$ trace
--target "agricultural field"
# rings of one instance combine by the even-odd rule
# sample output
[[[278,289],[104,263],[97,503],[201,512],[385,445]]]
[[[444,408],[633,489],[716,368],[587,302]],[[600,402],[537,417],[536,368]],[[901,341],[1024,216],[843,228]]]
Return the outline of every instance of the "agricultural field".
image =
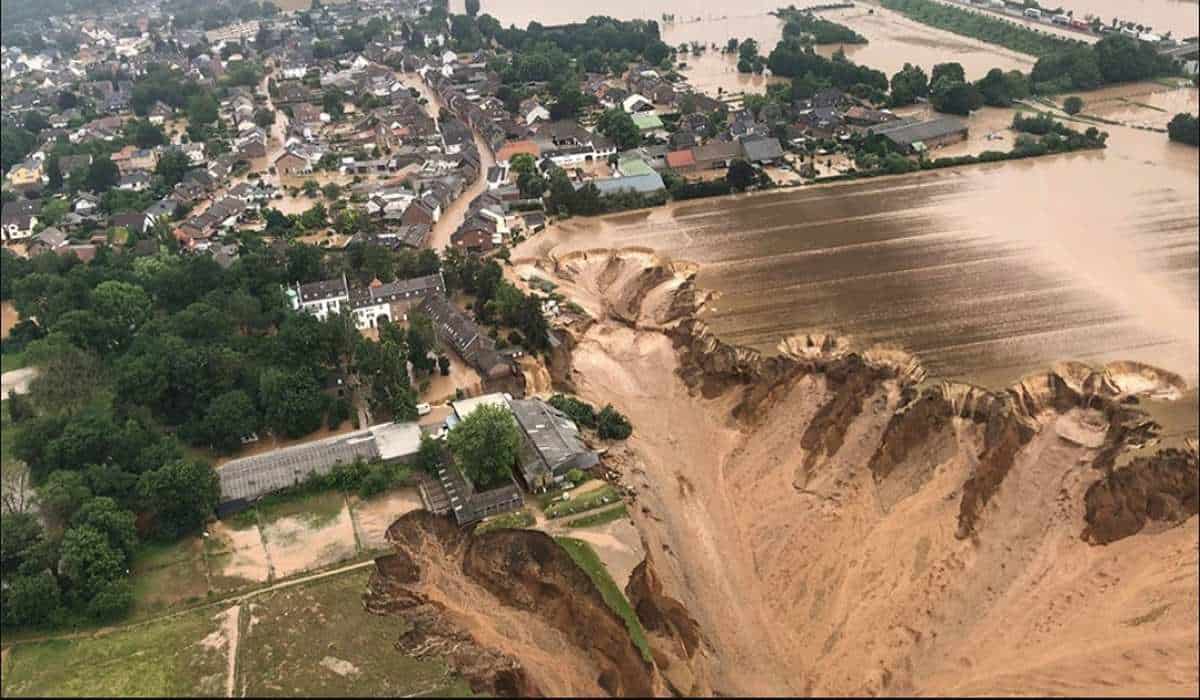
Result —
[[[252,696],[308,695],[313,696],[407,696],[418,694],[462,697],[470,694],[469,688],[439,660],[407,658],[396,651],[393,645],[405,622],[397,618],[372,615],[363,610],[361,598],[371,571],[364,569],[268,593],[249,601],[244,612],[238,663],[237,693]]]
[[[225,613],[215,608],[208,609],[141,626],[124,629],[100,636],[17,645],[8,651],[3,670],[3,694],[7,697],[40,696],[225,696],[229,669],[229,643]]]

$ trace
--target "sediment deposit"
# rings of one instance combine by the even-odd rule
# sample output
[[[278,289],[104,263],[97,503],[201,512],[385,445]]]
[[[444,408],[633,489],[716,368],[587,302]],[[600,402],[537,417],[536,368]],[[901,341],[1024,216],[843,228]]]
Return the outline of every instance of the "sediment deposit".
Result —
[[[539,265],[596,318],[575,327],[551,375],[594,403],[612,403],[631,417],[636,432],[616,465],[638,498],[633,516],[652,556],[655,581],[696,622],[700,641],[692,673],[700,686],[724,693],[1197,693],[1197,462],[1193,446],[1129,462],[1123,455],[1129,447],[1154,448],[1158,426],[1137,408],[1139,400],[1179,392],[1184,382],[1172,374],[1127,362],[1096,368],[1077,363],[1059,364],[1000,391],[928,379],[918,360],[885,348],[856,349],[830,335],[789,339],[773,356],[724,343],[691,313],[709,300],[691,283],[689,271],[641,251],[613,254],[592,251]]]

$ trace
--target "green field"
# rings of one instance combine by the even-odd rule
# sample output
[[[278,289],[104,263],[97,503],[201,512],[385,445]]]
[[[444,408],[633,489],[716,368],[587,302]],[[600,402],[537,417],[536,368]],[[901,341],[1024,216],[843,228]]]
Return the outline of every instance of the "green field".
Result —
[[[212,619],[221,609],[210,608],[160,622],[114,632],[101,637],[22,644],[12,647],[3,674],[3,695],[8,696],[224,696],[228,670],[228,657],[225,645],[211,641],[221,622]]]
[[[495,516],[475,526],[474,534],[480,535],[493,530],[527,528],[535,524],[536,518],[525,508],[513,512]]]
[[[623,619],[632,640],[641,652],[648,664],[652,659],[644,628],[626,597],[616,584],[598,556],[589,544],[577,539],[565,537],[555,537],[555,541],[570,555],[577,565],[587,573],[601,594],[606,603],[617,615]]]
[[[209,595],[208,572],[203,550],[204,545],[199,537],[189,537],[169,544],[143,543],[135,555],[131,568],[131,582],[134,594],[133,619],[143,618],[160,614],[175,606],[187,607],[205,601]]]
[[[574,528],[581,528],[602,525],[628,516],[628,512],[626,506],[622,503],[620,506],[597,512],[572,520],[567,523],[567,527]]]
[[[24,354],[19,352],[12,352],[0,354],[0,373],[6,372],[24,367]]]
[[[361,570],[265,594],[250,601],[245,619],[255,620],[242,635],[239,652],[237,690],[251,696],[313,695],[320,696],[405,696],[415,694],[467,696],[470,688],[439,660],[420,660],[402,655],[393,646],[406,623],[398,617],[377,616],[363,611],[362,598],[370,570]]]
[[[611,485],[606,484],[600,488],[569,500],[556,502],[545,508],[546,517],[552,519],[573,515],[621,501],[619,494]]]

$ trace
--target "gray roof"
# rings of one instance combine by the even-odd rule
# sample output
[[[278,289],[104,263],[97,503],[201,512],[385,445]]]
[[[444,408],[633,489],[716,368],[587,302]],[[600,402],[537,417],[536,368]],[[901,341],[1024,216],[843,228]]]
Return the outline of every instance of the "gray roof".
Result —
[[[936,138],[958,132],[966,132],[968,127],[965,121],[949,116],[942,116],[930,120],[913,123],[899,124],[889,124],[871,129],[869,133],[882,135],[900,145],[910,145],[916,142]]]
[[[300,301],[303,303],[318,300],[330,299],[349,295],[349,290],[345,278],[341,278],[320,281],[299,285],[298,289]]]
[[[743,139],[741,143],[746,159],[752,162],[765,162],[780,159],[783,155],[783,149],[778,139],[774,137],[754,137]]]
[[[511,399],[509,405],[527,440],[521,455],[521,468],[527,484],[534,488],[540,484],[548,484],[552,478],[574,468],[584,469],[595,465],[598,461],[596,454],[587,449],[580,436],[578,428],[570,418],[550,405],[538,399]]]
[[[645,194],[656,192],[665,188],[662,178],[657,172],[638,175],[597,179],[591,181],[600,191],[601,195],[608,195],[623,191],[632,191]]]
[[[385,423],[370,428],[230,461],[218,468],[222,503],[240,499],[253,500],[267,494],[295,485],[313,474],[327,474],[338,464],[348,464],[360,459],[367,461],[389,461],[403,459],[416,453],[419,447],[420,427],[414,423]]]
[[[373,460],[380,458],[376,440],[368,429],[272,451],[231,461],[218,468],[222,502],[238,499],[252,500],[266,494],[295,485],[314,473],[323,474],[330,472],[338,463],[353,463],[356,459]]]

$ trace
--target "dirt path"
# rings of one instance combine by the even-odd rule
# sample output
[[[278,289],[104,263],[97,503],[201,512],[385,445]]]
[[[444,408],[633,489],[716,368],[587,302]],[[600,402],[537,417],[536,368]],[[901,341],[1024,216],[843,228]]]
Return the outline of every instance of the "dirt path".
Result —
[[[242,605],[238,604],[223,613],[224,619],[222,625],[227,642],[228,666],[228,673],[226,683],[226,697],[234,697],[236,680],[237,659],[240,637],[240,622]]]
[[[243,593],[222,600],[205,603],[158,616],[130,623],[81,632],[23,638],[12,645],[34,643],[62,639],[76,639],[111,633],[119,630],[135,628],[161,622],[209,608],[233,604],[241,605],[253,598],[263,594],[369,567],[374,565],[374,558],[333,569],[281,582]]]

